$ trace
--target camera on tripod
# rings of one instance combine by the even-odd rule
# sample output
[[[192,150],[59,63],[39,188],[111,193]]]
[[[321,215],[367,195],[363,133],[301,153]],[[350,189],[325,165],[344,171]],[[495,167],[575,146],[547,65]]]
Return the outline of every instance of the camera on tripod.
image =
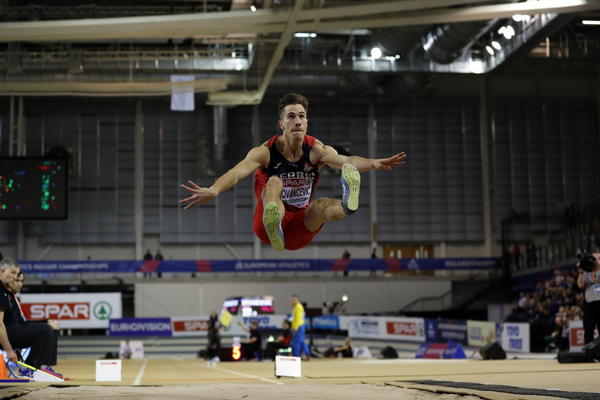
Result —
[[[578,268],[579,268],[586,272],[592,272],[593,270],[596,265],[596,260],[592,253],[590,252],[585,251],[580,253],[579,253],[575,256],[578,260]]]

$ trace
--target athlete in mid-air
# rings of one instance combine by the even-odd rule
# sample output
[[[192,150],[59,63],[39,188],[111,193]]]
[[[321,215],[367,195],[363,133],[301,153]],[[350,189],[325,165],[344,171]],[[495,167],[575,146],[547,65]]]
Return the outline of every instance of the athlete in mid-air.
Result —
[[[243,160],[216,180],[211,187],[201,187],[191,181],[180,186],[192,195],[179,201],[187,209],[212,201],[221,193],[255,171],[255,193],[258,199],[253,226],[255,234],[263,241],[279,251],[284,249],[293,250],[299,249],[309,244],[326,222],[340,220],[357,211],[359,205],[360,171],[377,170],[388,170],[405,164],[406,156],[404,152],[382,159],[370,159],[357,156],[346,156],[338,154],[336,150],[307,134],[307,123],[308,101],[304,96],[290,92],[279,100],[279,127],[282,131],[281,135],[274,136],[261,145],[251,149]],[[319,170],[323,165],[342,170],[341,181],[343,194],[341,200],[326,198],[312,199],[319,176]]]

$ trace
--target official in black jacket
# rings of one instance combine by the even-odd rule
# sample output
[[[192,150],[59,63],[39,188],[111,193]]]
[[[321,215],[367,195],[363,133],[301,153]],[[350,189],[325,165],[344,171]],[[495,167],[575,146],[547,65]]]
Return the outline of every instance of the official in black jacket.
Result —
[[[22,280],[18,282],[20,270],[17,264],[10,260],[4,259],[0,263],[0,344],[7,353],[9,361],[16,362],[18,357],[14,350],[24,348],[31,347],[31,351],[24,362],[36,368],[45,368],[56,364],[57,342],[57,336],[55,330],[59,328],[55,321],[35,322],[26,321],[22,313],[17,299],[15,295],[20,289]]]

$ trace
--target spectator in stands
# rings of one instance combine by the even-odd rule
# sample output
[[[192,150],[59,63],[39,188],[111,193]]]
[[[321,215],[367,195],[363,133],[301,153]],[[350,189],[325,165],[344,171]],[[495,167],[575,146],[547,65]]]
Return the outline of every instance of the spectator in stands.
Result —
[[[21,288],[23,280],[19,279],[20,269],[15,262],[5,259],[0,264],[0,318],[0,344],[7,354],[8,360],[14,362],[18,360],[15,348],[32,348],[25,362],[33,367],[46,369],[53,373],[51,366],[56,365],[57,343],[57,336],[55,332],[59,325],[52,321],[38,322],[26,321],[20,310],[19,304],[14,294],[18,292]]]
[[[600,334],[600,253],[594,253],[595,264],[593,269],[590,273],[579,269],[579,274],[577,280],[578,288],[584,289],[585,297],[583,316],[584,337],[584,341],[586,344],[592,341],[594,337],[594,332],[596,328]]]
[[[521,292],[520,295],[519,299],[517,304],[519,308],[524,309],[526,309],[529,300],[527,295],[523,292]]]
[[[153,256],[149,248],[147,251],[144,256],[143,259],[145,261],[149,261],[153,260]],[[151,273],[149,272],[144,272],[143,274],[144,278],[147,278],[151,276]]]
[[[255,359],[262,360],[262,336],[260,331],[259,326],[257,321],[251,321],[250,324],[250,330],[240,322],[239,325],[244,331],[250,335],[249,339],[241,343],[242,345],[242,351],[244,356],[246,360],[250,360]]]
[[[147,249],[147,251],[144,256],[143,259],[145,261],[153,260],[153,257],[151,252],[150,249]]]
[[[162,261],[164,259],[162,254],[161,254],[160,250],[157,250],[155,256],[154,255],[154,260],[158,260]]]
[[[267,343],[265,351],[265,358],[268,359],[275,360],[276,355],[280,354],[280,350],[289,349],[289,352],[291,352],[291,345],[292,337],[291,326],[291,322],[287,319],[282,322],[282,332],[274,341]]]
[[[342,255],[342,259],[350,259],[351,257],[351,256],[350,252],[346,249],[345,249]]]
[[[378,258],[377,255],[377,249],[375,246],[372,251],[371,256],[372,259],[376,259]]]
[[[550,335],[545,337],[547,345],[546,350],[552,350],[563,351],[567,350],[569,346],[568,337],[568,332],[569,322],[567,318],[566,313],[564,314],[558,313],[555,318],[555,326],[553,331]]]
[[[520,259],[521,257],[521,248],[519,244],[517,243],[515,243],[513,247],[512,253],[513,257],[513,261],[516,268],[516,269],[520,269],[521,267]]]
[[[564,348],[565,344],[564,339],[570,321],[581,319],[582,313],[580,306],[582,304],[583,296],[576,284],[576,270],[554,270],[550,279],[538,282],[533,292],[529,293],[520,293],[516,306],[508,317],[506,321],[517,322],[529,322],[531,326],[532,338],[543,337],[544,341],[538,340],[540,346],[547,349]],[[532,349],[536,340],[532,339]]]
[[[535,265],[534,260],[535,248],[535,244],[534,246],[533,242],[528,242],[526,246],[526,266],[529,268]]]

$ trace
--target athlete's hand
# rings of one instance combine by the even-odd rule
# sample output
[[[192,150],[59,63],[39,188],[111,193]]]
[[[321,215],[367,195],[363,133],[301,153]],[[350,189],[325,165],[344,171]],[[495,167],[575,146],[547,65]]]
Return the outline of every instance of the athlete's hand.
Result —
[[[6,352],[8,360],[9,361],[15,363],[18,361],[19,361],[19,359],[16,353],[12,350]]]
[[[201,187],[188,179],[188,185],[180,184],[181,188],[187,191],[193,195],[183,199],[178,202],[185,205],[184,210],[192,208],[205,203],[209,202],[213,200],[217,197],[218,193],[214,189]]]
[[[390,170],[396,167],[405,165],[407,156],[404,152],[402,152],[388,158],[380,159],[375,159],[373,163],[374,169],[379,170]]]

